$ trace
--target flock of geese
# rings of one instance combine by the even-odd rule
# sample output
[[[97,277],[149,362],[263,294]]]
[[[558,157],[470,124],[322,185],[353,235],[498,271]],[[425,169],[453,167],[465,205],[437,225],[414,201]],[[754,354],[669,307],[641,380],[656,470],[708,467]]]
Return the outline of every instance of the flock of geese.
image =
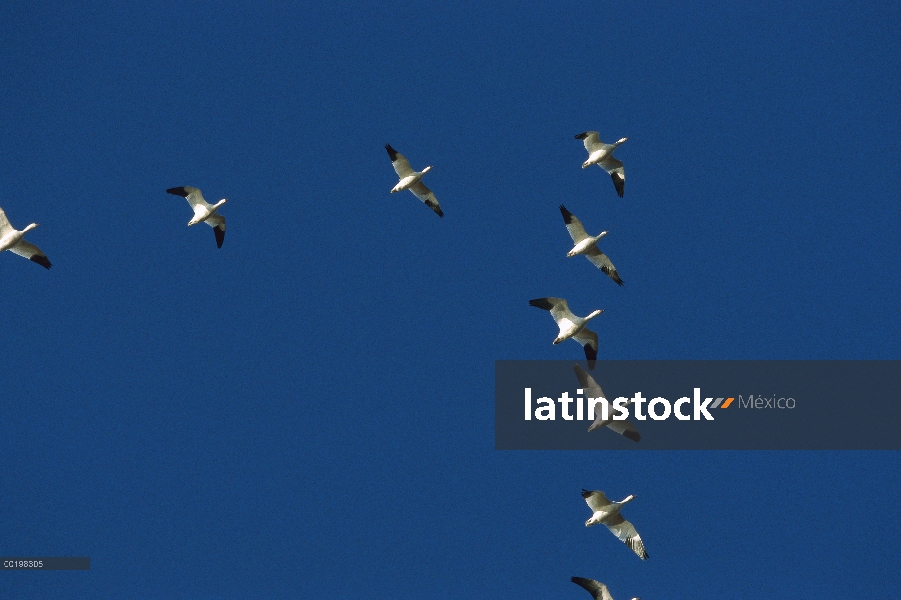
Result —
[[[583,318],[573,314],[564,298],[549,297],[530,300],[530,305],[550,312],[559,328],[559,335],[552,341],[555,345],[572,338],[583,346],[589,368],[594,369],[599,345],[597,333],[585,327],[588,322],[605,311],[595,310]],[[621,515],[621,508],[636,498],[633,494],[618,502],[610,501],[601,490],[583,490],[582,495],[593,514],[585,523],[586,527],[602,524],[644,561],[649,557],[634,526]],[[612,262],[598,247],[598,241],[608,233],[604,230],[596,236],[589,235],[580,220],[562,205],[559,206],[567,230],[574,244],[567,257],[582,255],[620,286],[624,283]],[[610,175],[619,198],[624,196],[625,175],[623,163],[613,156],[614,150],[628,139],[623,137],[612,145],[601,142],[598,131],[587,131],[574,137],[582,140],[589,155],[582,168],[596,164]],[[440,217],[445,216],[435,195],[421,180],[432,167],[428,166],[421,171],[415,171],[407,159],[387,143],[385,147],[399,180],[390,191],[394,193],[409,190]],[[626,420],[603,419],[599,414],[590,427],[589,431],[605,426],[636,442],[640,440],[640,435],[634,426]],[[597,600],[613,600],[606,585],[596,580],[572,576],[571,581],[584,588]],[[590,397],[606,397],[597,382],[577,365],[573,365],[580,383]]]
[[[571,338],[583,346],[590,370],[594,368],[598,350],[598,335],[586,327],[589,321],[605,311],[595,310],[583,318],[572,314],[565,298],[546,297],[529,301],[530,305],[550,312],[559,328],[559,333],[553,341],[555,345]],[[621,515],[621,508],[636,497],[631,495],[618,502],[609,501],[602,490],[582,490],[582,496],[593,513],[584,526],[604,525],[643,560],[649,558],[641,539],[634,526]],[[567,230],[574,244],[567,257],[582,255],[621,287],[623,282],[611,260],[598,248],[598,241],[608,233],[604,230],[595,236],[589,235],[578,218],[561,205],[560,210]],[[387,143],[385,147],[399,181],[389,192],[394,193],[408,190],[440,217],[445,216],[436,196],[421,180],[433,167],[428,166],[421,171],[415,171],[407,159]],[[597,165],[609,174],[619,197],[624,196],[625,174],[622,162],[613,157],[613,151],[628,139],[623,138],[610,145],[600,141],[598,131],[588,131],[574,137],[582,140],[589,155],[582,168]],[[205,223],[213,229],[217,247],[222,248],[226,229],[226,218],[217,212],[228,200],[223,198],[213,205],[205,201],[199,188],[183,186],[166,189],[167,193],[185,198],[194,214],[187,226]],[[0,207],[0,252],[8,250],[48,269],[52,266],[46,255],[37,247],[24,239],[26,233],[37,227],[38,223],[31,223],[22,230],[15,230]],[[605,426],[635,442],[641,439],[634,426],[627,421],[604,420],[600,414],[590,427],[589,431]],[[595,580],[573,577],[572,581],[587,590],[597,600],[612,600],[607,586]],[[576,375],[588,395],[603,396],[603,391],[589,374],[575,364]]]

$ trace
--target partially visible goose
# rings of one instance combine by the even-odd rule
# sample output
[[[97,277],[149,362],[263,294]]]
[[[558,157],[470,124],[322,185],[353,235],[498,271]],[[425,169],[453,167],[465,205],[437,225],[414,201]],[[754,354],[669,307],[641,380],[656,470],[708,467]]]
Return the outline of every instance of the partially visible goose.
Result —
[[[26,258],[48,269],[52,266],[47,257],[38,247],[24,240],[25,233],[37,227],[38,223],[32,223],[27,226],[21,231],[16,230],[10,223],[4,211],[0,207],[0,252],[8,250],[18,255]]]
[[[610,174],[619,197],[623,197],[625,176],[622,162],[613,157],[613,151],[629,138],[622,138],[613,144],[606,144],[600,141],[598,131],[587,131],[575,136],[575,139],[583,140],[584,145],[589,154],[589,158],[582,164],[582,168],[586,168],[592,165],[596,164]]]
[[[571,338],[579,342],[583,347],[590,369],[594,369],[598,348],[598,338],[595,332],[585,327],[588,321],[604,312],[603,310],[595,310],[584,318],[576,316],[569,310],[566,299],[549,297],[530,300],[529,305],[550,311],[560,330],[558,335],[552,343],[556,345]]]
[[[393,167],[400,179],[400,180],[389,192],[394,193],[408,189],[418,198],[436,213],[440,217],[444,217],[443,212],[434,194],[421,180],[425,173],[431,170],[432,166],[427,166],[420,172],[414,171],[405,157],[392,148],[388,143],[385,147],[392,162]]]
[[[166,193],[184,197],[191,206],[194,212],[194,217],[189,221],[188,226],[192,226],[204,221],[213,228],[216,240],[217,247],[221,248],[223,243],[226,227],[225,217],[217,214],[217,209],[228,201],[226,199],[222,199],[214,205],[211,205],[204,200],[200,189],[188,186],[167,189]]]
[[[590,593],[595,600],[613,600],[608,588],[606,585],[596,580],[577,577],[572,577],[571,581],[582,587]],[[641,600],[640,598],[634,597],[630,600]]]
[[[646,560],[648,557],[640,537],[633,525],[622,517],[620,511],[625,504],[633,500],[635,496],[631,495],[619,502],[610,502],[602,491],[583,490],[581,494],[593,512],[592,517],[586,521],[585,526],[590,527],[597,524],[603,524],[621,541],[630,547],[642,560]]]
[[[560,210],[565,222],[568,231],[575,245],[567,254],[567,258],[582,254],[593,264],[601,270],[620,286],[624,283],[610,259],[597,247],[598,241],[608,233],[604,230],[596,236],[589,236],[580,220],[567,210],[564,205],[560,205]]]
[[[599,407],[594,421],[588,428],[589,432],[602,427],[606,426],[612,430],[636,442],[640,441],[641,437],[634,425],[627,420],[615,420],[612,418],[614,411],[611,400],[607,399],[610,403],[610,408],[607,421],[603,419],[603,413],[599,412]],[[578,365],[574,365],[575,372],[586,397],[597,398],[607,398],[602,389],[591,376]],[[624,406],[628,407],[632,403],[630,399]]]

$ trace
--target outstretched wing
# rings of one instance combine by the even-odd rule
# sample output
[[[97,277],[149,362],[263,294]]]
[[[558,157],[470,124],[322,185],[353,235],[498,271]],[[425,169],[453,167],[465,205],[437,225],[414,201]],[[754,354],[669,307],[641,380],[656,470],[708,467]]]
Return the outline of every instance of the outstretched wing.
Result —
[[[572,337],[583,346],[590,371],[594,369],[596,362],[598,350],[598,337],[595,332],[587,328],[584,328]]]
[[[591,491],[583,489],[581,494],[584,499],[593,512],[603,509],[611,504],[605,495],[604,492],[595,490]]]
[[[599,132],[595,131],[587,131],[575,136],[575,138],[583,140],[584,147],[588,151],[589,155],[596,150],[601,149],[604,145],[599,138]]]
[[[391,147],[390,144],[386,144],[385,147],[392,162],[392,165],[397,174],[401,178],[413,174],[414,172],[406,158]]]
[[[623,163],[617,159],[611,156],[609,156],[599,163],[598,166],[605,170],[611,177],[619,197],[623,197],[624,193],[624,187],[625,177]]]
[[[621,286],[624,284],[611,260],[595,246],[585,254],[589,261],[591,262],[607,275],[616,283]]]
[[[434,211],[440,217],[444,217],[443,212],[433,192],[420,180],[408,189],[417,197]]]
[[[648,555],[644,548],[642,540],[634,527],[631,523],[623,518],[621,514],[617,514],[604,523],[612,533],[621,541],[627,545],[643,560],[647,559]]]
[[[606,585],[596,580],[577,577],[572,577],[570,580],[580,586],[591,594],[595,600],[613,600],[613,599]]]
[[[184,197],[192,207],[196,213],[198,207],[203,207],[209,209],[211,205],[206,202],[203,197],[200,189],[188,186],[184,186],[182,187],[171,188],[166,190],[167,193]]]
[[[226,225],[225,217],[216,214],[204,221],[213,228],[216,240],[217,247],[221,248],[224,240]]]
[[[567,229],[574,243],[578,244],[582,240],[589,237],[581,221],[566,209],[564,205],[560,205],[560,210],[564,220]]]
[[[0,237],[1,237],[12,231],[14,229],[11,225],[4,211],[0,207]]]
[[[607,427],[623,436],[636,442],[640,441],[641,437],[634,425],[628,420],[613,420],[605,424]]]
[[[47,257],[38,247],[24,240],[21,240],[14,246],[8,249],[12,252],[18,255],[26,258],[48,269],[52,266]]]
[[[562,319],[568,320],[571,324],[575,318],[570,311],[566,300],[561,298],[551,297],[546,298],[541,298],[528,301],[530,305],[549,311],[554,319],[559,324]]]

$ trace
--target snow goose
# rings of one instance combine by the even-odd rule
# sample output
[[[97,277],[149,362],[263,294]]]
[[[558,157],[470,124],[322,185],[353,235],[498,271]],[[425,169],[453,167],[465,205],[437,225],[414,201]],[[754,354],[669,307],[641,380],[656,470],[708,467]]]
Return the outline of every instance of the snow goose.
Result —
[[[582,168],[586,168],[592,165],[596,164],[610,174],[619,197],[623,197],[625,177],[623,163],[613,157],[613,151],[629,138],[622,138],[613,144],[605,144],[599,140],[599,131],[587,131],[575,136],[575,139],[583,140],[584,145],[589,154],[589,158],[582,164]]]
[[[590,593],[595,600],[613,600],[608,588],[606,585],[596,580],[578,577],[572,577],[571,581],[580,586]],[[630,600],[640,600],[640,598],[634,597]]]
[[[627,420],[613,420],[613,415],[612,402],[610,402],[611,407],[608,416],[609,418],[605,420],[597,407],[595,420],[588,428],[589,432],[602,427],[606,426],[612,430],[636,442],[640,441],[641,437],[634,425]],[[586,397],[595,398],[607,398],[602,389],[591,376],[578,365],[574,365],[575,372]],[[624,406],[628,407],[632,403],[630,399]]]
[[[385,147],[392,162],[393,167],[400,179],[400,180],[389,192],[394,193],[408,189],[418,198],[436,213],[440,217],[444,217],[443,212],[434,194],[421,180],[425,173],[431,170],[432,166],[427,166],[420,172],[414,171],[405,157],[392,148],[388,143]]]
[[[214,205],[211,205],[204,200],[200,189],[188,186],[167,189],[166,193],[184,197],[191,206],[194,212],[194,217],[189,221],[188,226],[192,226],[202,222],[205,222],[213,228],[216,240],[217,247],[221,248],[224,240],[226,225],[225,218],[217,213],[217,209],[227,202],[227,199],[222,199]]]
[[[596,236],[589,236],[580,220],[567,210],[564,205],[560,205],[560,211],[563,216],[566,227],[575,245],[567,254],[567,258],[582,254],[592,263],[606,274],[616,283],[621,286],[624,284],[611,260],[597,247],[598,241],[608,233],[604,230]]]
[[[630,495],[619,502],[610,502],[602,491],[591,491],[582,489],[582,495],[593,512],[592,516],[586,521],[585,526],[590,527],[597,524],[604,524],[621,541],[630,547],[642,560],[646,560],[648,557],[640,537],[633,525],[619,514],[623,506],[634,499],[635,495]]]
[[[603,310],[595,310],[584,318],[576,316],[569,310],[566,299],[549,297],[530,300],[529,305],[550,311],[560,330],[558,335],[552,343],[556,345],[571,338],[579,342],[584,348],[586,357],[589,362],[589,368],[593,370],[597,358],[598,344],[598,338],[595,332],[585,327],[588,321],[604,312]]]
[[[38,223],[32,223],[27,226],[21,231],[16,230],[10,223],[6,216],[5,212],[0,207],[0,252],[8,250],[18,255],[26,258],[48,269],[52,266],[47,257],[41,250],[32,244],[24,240],[24,235],[29,231],[37,227]]]

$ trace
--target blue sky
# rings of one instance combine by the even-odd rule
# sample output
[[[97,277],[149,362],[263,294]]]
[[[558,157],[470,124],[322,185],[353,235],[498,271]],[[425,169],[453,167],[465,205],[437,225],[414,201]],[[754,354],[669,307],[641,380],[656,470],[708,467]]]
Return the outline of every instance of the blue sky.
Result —
[[[91,572],[2,573],[2,595],[19,598],[351,598],[584,598],[570,575],[606,581],[615,598],[888,597],[898,589],[898,452],[500,452],[493,450],[495,359],[579,359],[575,343],[553,346],[554,324],[527,300],[560,295],[578,315],[599,308],[600,359],[900,359],[898,174],[901,151],[899,6],[895,3],[616,3],[255,5],[251,3],[140,3],[5,3],[0,9],[0,205],[16,227],[40,223],[28,236],[54,263],[50,272],[7,252],[0,255],[5,346],[0,371],[0,555],[91,556]],[[643,562],[605,531],[586,529],[582,487],[637,497],[625,513],[640,531],[651,559]],[[564,203],[592,232],[608,230],[602,245],[626,283],[621,289],[570,250],[559,206]],[[616,151],[628,173],[623,200],[602,170],[580,168],[586,152],[574,135],[588,129],[629,141]],[[164,190],[184,185],[200,187],[211,202],[226,197],[227,237],[219,250],[208,227],[187,228],[188,204]],[[397,180],[383,147],[388,142],[421,169],[447,215],[440,219],[408,193],[388,194]]]

